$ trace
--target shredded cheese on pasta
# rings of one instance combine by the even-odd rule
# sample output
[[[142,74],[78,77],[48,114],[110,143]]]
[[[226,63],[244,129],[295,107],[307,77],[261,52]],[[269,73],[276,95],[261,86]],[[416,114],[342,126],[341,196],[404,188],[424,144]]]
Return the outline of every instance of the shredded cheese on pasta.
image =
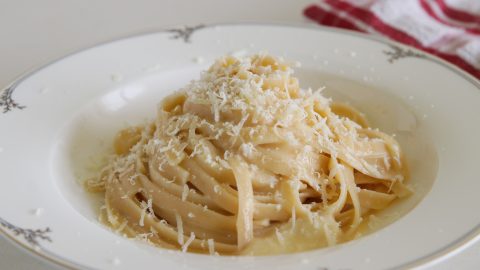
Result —
[[[156,119],[147,125],[121,131],[115,141],[116,156],[100,173],[98,178],[86,182],[88,190],[105,192],[107,223],[131,236],[141,235],[155,245],[187,251],[214,254],[241,254],[255,242],[272,238],[283,247],[291,235],[309,233],[304,224],[311,224],[311,229],[318,232],[314,247],[328,246],[353,238],[366,216],[387,207],[394,199],[410,195],[410,191],[404,183],[407,177],[400,146],[395,139],[378,130],[370,128],[364,115],[350,106],[335,103],[321,95],[321,90],[301,89],[292,69],[282,60],[268,55],[256,55],[242,58],[229,56],[218,59],[200,78],[163,100],[159,106]]]

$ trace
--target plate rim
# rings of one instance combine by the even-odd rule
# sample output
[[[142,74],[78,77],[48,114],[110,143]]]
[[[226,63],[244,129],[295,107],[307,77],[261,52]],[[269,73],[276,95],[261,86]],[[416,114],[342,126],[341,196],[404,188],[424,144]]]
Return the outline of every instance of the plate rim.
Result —
[[[195,31],[207,28],[238,26],[254,26],[263,27],[298,28],[337,33],[369,40],[393,47],[399,47],[403,49],[407,49],[425,56],[425,59],[447,68],[469,82],[480,91],[480,80],[463,70],[449,62],[429,53],[408,45],[376,35],[345,29],[314,24],[291,22],[287,23],[277,22],[266,22],[255,21],[247,22],[202,23],[191,26],[183,24],[178,24],[121,35],[85,46],[66,53],[59,57],[54,57],[30,68],[23,72],[4,87],[0,87],[0,98],[9,91],[11,95],[16,87],[24,81],[38,72],[67,58],[94,48],[119,41],[151,35],[159,33],[177,33],[171,38],[178,39],[183,39],[183,41],[188,43],[190,37]],[[426,255],[406,263],[396,266],[390,269],[407,269],[432,266],[446,259],[448,255],[455,255],[467,248],[480,239],[480,223],[460,237],[449,244],[434,251]],[[67,269],[96,269],[81,265],[66,258],[43,249],[38,249],[22,240],[20,234],[15,235],[9,231],[6,227],[0,225],[0,235],[29,255]],[[17,104],[12,107],[22,109],[22,106]],[[3,114],[7,112],[12,108],[8,108],[3,110]]]

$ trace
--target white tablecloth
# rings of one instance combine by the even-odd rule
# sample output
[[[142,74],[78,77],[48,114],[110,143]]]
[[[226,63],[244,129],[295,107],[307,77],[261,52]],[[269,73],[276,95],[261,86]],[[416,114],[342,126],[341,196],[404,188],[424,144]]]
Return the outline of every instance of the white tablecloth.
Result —
[[[173,25],[194,25],[202,23],[241,22],[280,22],[309,23],[302,15],[303,7],[315,1],[309,0],[201,0],[143,0],[131,1],[117,0],[83,1],[48,0],[38,1],[16,0],[4,0],[0,5],[0,86],[5,85],[30,68],[73,51],[106,41],[136,33],[159,29]],[[55,266],[29,255],[0,236],[0,269],[29,269],[42,270],[51,269]],[[437,269],[480,269],[480,243],[476,243],[458,254],[450,257],[433,268]]]

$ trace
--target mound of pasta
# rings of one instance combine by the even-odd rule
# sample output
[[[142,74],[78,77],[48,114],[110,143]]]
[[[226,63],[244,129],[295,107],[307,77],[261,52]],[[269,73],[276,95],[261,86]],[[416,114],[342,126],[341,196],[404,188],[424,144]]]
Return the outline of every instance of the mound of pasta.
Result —
[[[115,155],[97,176],[85,182],[88,190],[105,193],[104,222],[126,236],[140,238],[158,246],[192,252],[216,254],[266,254],[292,252],[334,245],[357,237],[359,229],[370,214],[385,208],[395,199],[409,195],[411,191],[405,186],[406,171],[399,145],[393,137],[369,127],[363,114],[349,106],[335,103],[321,95],[321,90],[301,89],[292,69],[284,60],[267,55],[256,55],[242,58],[228,56],[219,59],[195,81],[160,102],[156,119],[147,125],[129,128],[119,132],[114,142]]]

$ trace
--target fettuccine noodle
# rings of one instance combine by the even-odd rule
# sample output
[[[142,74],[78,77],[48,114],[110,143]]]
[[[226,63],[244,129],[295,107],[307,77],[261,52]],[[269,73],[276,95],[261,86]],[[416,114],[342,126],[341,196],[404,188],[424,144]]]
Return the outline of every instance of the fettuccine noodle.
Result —
[[[262,244],[278,247],[279,252],[296,251],[333,245],[354,238],[359,227],[370,214],[385,208],[395,199],[409,195],[411,191],[405,184],[406,172],[399,144],[391,136],[369,127],[365,116],[350,106],[334,103],[321,95],[321,90],[301,90],[292,70],[283,60],[265,54],[242,58],[225,57],[218,60],[197,80],[163,100],[159,106],[156,120],[147,125],[119,131],[114,143],[116,155],[97,177],[86,181],[88,190],[105,193],[105,222],[117,231],[128,236],[140,238],[162,247],[194,252],[216,254],[265,254],[257,247]],[[288,239],[297,239],[295,245]],[[302,239],[311,239],[302,245]]]

